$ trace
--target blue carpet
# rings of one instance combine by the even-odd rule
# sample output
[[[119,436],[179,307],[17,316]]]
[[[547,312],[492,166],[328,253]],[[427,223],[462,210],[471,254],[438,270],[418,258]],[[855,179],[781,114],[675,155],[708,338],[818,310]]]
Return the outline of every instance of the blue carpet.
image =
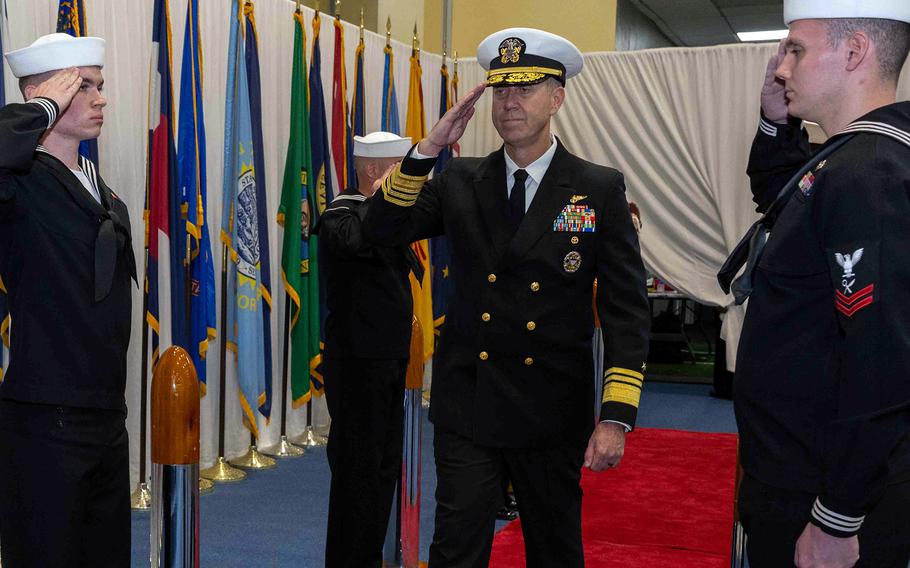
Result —
[[[304,457],[281,460],[275,469],[249,473],[247,480],[233,484],[218,484],[214,492],[201,498],[201,566],[276,568],[322,568],[330,475],[324,449],[314,449]],[[710,387],[702,385],[651,383],[645,387],[638,419],[638,426],[712,432],[735,432],[732,403],[709,397]],[[422,461],[421,559],[427,559],[433,528],[435,477],[432,450],[432,427],[424,414]],[[149,513],[136,512],[132,518],[132,567],[149,567]]]

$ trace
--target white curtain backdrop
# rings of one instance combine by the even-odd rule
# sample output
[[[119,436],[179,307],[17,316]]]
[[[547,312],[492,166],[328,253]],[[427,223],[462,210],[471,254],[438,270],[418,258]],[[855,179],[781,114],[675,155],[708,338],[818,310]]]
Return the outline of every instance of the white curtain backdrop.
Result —
[[[755,216],[744,170],[751,140],[757,127],[760,87],[766,60],[775,50],[771,45],[739,45],[706,48],[587,54],[583,75],[569,81],[566,107],[556,116],[555,131],[572,151],[588,160],[618,168],[626,174],[629,199],[637,201],[643,213],[642,250],[647,266],[678,289],[704,303],[727,308],[731,300],[718,289],[714,273]],[[142,245],[152,8],[152,0],[85,0],[89,34],[104,37],[108,42],[105,89],[109,102],[104,129],[99,144],[102,176],[130,207],[136,259],[143,259]],[[256,19],[259,32],[268,209],[273,219],[277,209],[288,135],[294,2],[290,0],[257,0]],[[214,240],[221,218],[223,124],[230,0],[200,0],[208,163],[208,217]],[[273,419],[268,426],[260,419],[261,447],[276,443],[279,435],[282,338],[284,315],[280,273],[280,227],[270,224],[273,294]],[[3,42],[8,49],[20,48],[55,28],[58,0],[8,0],[11,37]],[[134,288],[133,337],[129,354],[127,399],[130,410],[128,424],[133,444],[131,464],[132,484],[137,482],[141,353],[141,293]],[[207,374],[208,394],[202,401],[202,466],[209,466],[217,456],[220,335],[210,347]],[[367,31],[365,41],[366,122],[368,131],[379,129],[384,37]],[[461,142],[462,156],[483,155],[501,144],[489,119],[490,99],[484,96],[478,104],[478,113]],[[227,365],[226,453],[229,458],[243,454],[250,440],[242,424],[233,365]],[[441,56],[425,52],[421,55],[426,123],[430,128],[438,114]],[[170,0],[174,94],[178,93],[187,0]],[[410,46],[393,41],[399,115],[404,122],[407,102]],[[328,97],[332,91],[333,20],[323,15],[321,33],[323,87]],[[348,101],[352,93],[357,26],[345,23]],[[462,93],[483,80],[483,72],[475,60],[463,59],[459,64]],[[742,313],[730,309],[727,319],[728,347],[734,348]],[[288,434],[297,436],[306,424],[304,410],[289,411]],[[323,399],[315,399],[315,423],[324,427],[329,422]],[[220,273],[220,242],[214,241],[215,274]],[[7,92],[17,97],[16,83],[6,70]],[[309,24],[314,12],[305,8],[305,21]],[[308,24],[307,41],[310,47],[314,36]]]

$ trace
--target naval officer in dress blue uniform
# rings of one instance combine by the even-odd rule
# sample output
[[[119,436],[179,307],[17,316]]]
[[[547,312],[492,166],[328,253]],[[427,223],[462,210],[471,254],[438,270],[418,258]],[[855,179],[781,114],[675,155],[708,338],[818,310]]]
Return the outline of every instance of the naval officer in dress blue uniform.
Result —
[[[620,465],[626,433],[634,427],[641,392],[648,340],[649,318],[645,274],[620,172],[579,159],[551,132],[551,120],[566,98],[566,80],[582,71],[582,54],[567,39],[539,30],[512,27],[489,36],[478,46],[478,60],[488,71],[487,81],[459,100],[383,183],[382,192],[372,199],[365,220],[365,232],[376,242],[395,246],[445,233],[452,249],[449,311],[437,353],[430,416],[435,428],[434,448],[438,480],[435,533],[429,559],[430,568],[487,566],[504,475],[511,479],[519,506],[529,567],[582,566],[580,474],[583,465],[597,471]],[[493,123],[504,146],[484,158],[458,158],[430,182],[426,180],[440,151],[460,138],[487,86],[491,87]],[[605,334],[604,393],[598,416],[594,414],[591,292],[595,277],[599,281],[596,303]]]

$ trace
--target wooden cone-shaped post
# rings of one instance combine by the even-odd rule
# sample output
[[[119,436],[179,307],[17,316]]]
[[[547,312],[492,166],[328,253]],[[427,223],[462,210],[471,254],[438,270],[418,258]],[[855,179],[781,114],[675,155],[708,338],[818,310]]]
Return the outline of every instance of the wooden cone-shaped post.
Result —
[[[199,409],[200,389],[194,365],[188,353],[180,347],[171,347],[162,355],[154,372],[151,390],[151,430],[152,492],[151,565],[155,568],[199,568],[199,481],[200,425]]]

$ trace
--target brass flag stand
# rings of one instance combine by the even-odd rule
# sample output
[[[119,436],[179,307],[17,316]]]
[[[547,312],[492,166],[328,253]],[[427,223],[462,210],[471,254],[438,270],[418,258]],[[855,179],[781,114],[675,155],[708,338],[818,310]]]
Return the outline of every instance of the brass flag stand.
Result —
[[[148,388],[148,337],[149,325],[145,315],[148,311],[148,286],[147,282],[148,266],[148,242],[146,237],[145,252],[145,272],[146,282],[143,295],[143,317],[141,346],[142,360],[142,366],[140,376],[140,424],[139,475],[137,486],[131,495],[131,509],[137,511],[150,511],[152,498],[147,481],[148,477],[146,469],[146,456]]]
[[[225,458],[225,438],[224,434],[225,422],[226,359],[227,345],[227,336],[223,333],[220,344],[219,409],[219,446],[218,457],[214,465],[201,471],[202,478],[220,483],[241,481],[247,477],[245,472],[230,465]],[[222,326],[227,320],[227,274],[228,252],[227,245],[222,246],[222,272],[221,279],[222,291],[221,316]]]
[[[305,449],[289,442],[286,434],[288,381],[289,363],[290,325],[291,316],[290,311],[290,296],[286,294],[283,358],[281,414],[281,434],[279,443],[273,446],[263,449],[261,453],[275,457],[299,457],[305,455]]]
[[[230,464],[234,466],[246,469],[269,469],[274,468],[277,464],[276,460],[259,452],[256,443],[255,435],[251,432],[250,436],[251,440],[249,448],[246,454],[236,459],[230,460]]]

